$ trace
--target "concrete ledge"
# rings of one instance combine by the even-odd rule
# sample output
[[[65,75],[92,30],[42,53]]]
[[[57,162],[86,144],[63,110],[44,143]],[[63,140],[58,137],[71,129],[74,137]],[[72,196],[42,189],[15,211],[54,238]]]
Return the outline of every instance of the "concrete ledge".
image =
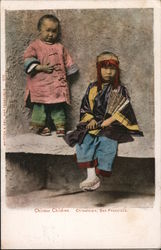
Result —
[[[9,153],[27,153],[42,154],[61,155],[73,155],[75,152],[74,148],[69,147],[62,138],[57,138],[55,131],[51,136],[42,136],[35,134],[30,133],[26,134],[17,135],[12,137],[7,138],[6,152]]]
[[[23,134],[10,137],[7,138],[6,152],[9,153],[28,153],[41,154],[62,155],[73,155],[75,152],[75,148],[72,148],[68,146],[62,138],[57,138],[55,132],[50,136],[42,136],[35,134],[30,133],[26,134]],[[146,137],[135,137],[135,141],[128,143],[119,144],[117,156],[126,157],[148,158],[153,158],[154,156],[154,148],[153,150],[152,142]],[[141,148],[143,150],[138,150],[138,148],[140,149]]]

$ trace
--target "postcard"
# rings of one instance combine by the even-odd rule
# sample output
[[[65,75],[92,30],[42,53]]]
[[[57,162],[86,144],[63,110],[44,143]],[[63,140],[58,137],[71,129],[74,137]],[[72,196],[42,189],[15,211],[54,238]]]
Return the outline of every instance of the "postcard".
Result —
[[[161,219],[161,172],[160,168],[161,156],[161,77],[160,73],[161,63],[161,4],[159,0],[144,1],[84,0],[72,1],[68,0],[32,1],[6,1],[1,4],[1,121],[1,145],[2,151],[1,156],[2,244],[2,249],[156,249],[160,249]]]

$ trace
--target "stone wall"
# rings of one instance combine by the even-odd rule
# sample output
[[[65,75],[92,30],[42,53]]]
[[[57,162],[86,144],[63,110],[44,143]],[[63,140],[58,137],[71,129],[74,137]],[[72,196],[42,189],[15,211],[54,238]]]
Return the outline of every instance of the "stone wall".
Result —
[[[67,193],[73,192],[80,191],[79,186],[80,182],[85,179],[86,175],[86,170],[78,168],[75,161],[73,156],[59,156],[36,154],[23,154],[25,153],[17,154],[13,154],[9,153],[6,157],[6,191],[8,196],[14,195],[31,192],[31,191],[44,189],[45,188],[54,190],[54,192]],[[119,157],[117,157],[114,162],[112,176],[109,178],[105,177],[101,179],[101,186],[98,191],[115,191],[132,192],[146,194],[154,194],[154,159],[150,158],[142,159]]]
[[[143,130],[149,145],[153,145],[154,135],[154,103],[153,48],[153,13],[152,9],[106,9],[80,10],[61,10],[19,11],[6,11],[6,86],[7,104],[6,102],[7,112],[6,116],[7,122],[7,136],[25,133],[29,131],[30,112],[24,106],[25,74],[23,68],[23,53],[30,41],[36,38],[38,34],[36,28],[39,18],[46,13],[55,14],[60,19],[62,31],[62,42],[69,50],[74,60],[78,65],[80,70],[79,75],[71,84],[70,88],[71,90],[72,108],[69,112],[69,118],[70,128],[73,128],[78,121],[79,117],[79,110],[81,99],[89,82],[95,79],[96,75],[95,62],[96,55],[105,50],[113,51],[119,56],[121,68],[121,77],[122,81],[128,89],[140,127]]]

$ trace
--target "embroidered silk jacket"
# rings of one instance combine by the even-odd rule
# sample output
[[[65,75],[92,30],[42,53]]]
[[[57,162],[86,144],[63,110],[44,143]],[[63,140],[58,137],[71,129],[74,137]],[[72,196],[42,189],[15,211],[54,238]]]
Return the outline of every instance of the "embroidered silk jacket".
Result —
[[[118,143],[128,142],[134,140],[132,136],[133,135],[143,136],[143,133],[139,129],[135,114],[133,110],[127,90],[123,85],[119,85],[116,91],[124,97],[126,98],[127,102],[123,109],[115,112],[112,115],[116,120],[109,126],[105,128],[101,128],[100,126],[103,121],[111,116],[107,111],[108,109],[108,103],[112,89],[111,83],[104,84],[103,89],[98,92],[97,89],[97,82],[95,82],[90,84],[82,100],[80,111],[80,122],[77,126],[77,129],[70,133],[66,135],[64,139],[70,146],[74,146],[77,143],[81,144],[86,133],[88,133],[99,136],[105,136],[111,139],[118,141]],[[98,124],[98,129],[88,131],[85,126],[92,120],[90,119],[95,119]]]
[[[25,71],[27,74],[27,82],[25,94],[25,102],[30,94],[30,98],[32,103],[38,103],[51,104],[65,102],[70,104],[69,88],[67,81],[67,75],[70,75],[76,72],[78,69],[76,65],[73,61],[69,53],[65,47],[61,43],[49,44],[38,39],[33,41],[26,50],[24,54],[24,58],[25,64],[24,62]],[[52,73],[48,74],[49,73],[40,72],[34,75],[30,73],[36,65],[41,64],[47,64],[54,65],[54,69]]]

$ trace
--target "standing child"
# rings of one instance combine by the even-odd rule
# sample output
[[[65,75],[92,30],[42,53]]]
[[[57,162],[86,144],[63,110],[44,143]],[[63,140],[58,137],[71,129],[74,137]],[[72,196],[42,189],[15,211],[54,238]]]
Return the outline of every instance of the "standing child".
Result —
[[[53,15],[45,15],[40,18],[37,26],[39,33],[40,37],[31,43],[24,53],[24,57],[25,63],[24,62],[25,71],[27,74],[27,83],[25,95],[26,107],[28,103],[32,104],[32,120],[31,125],[38,128],[38,133],[41,135],[51,135],[50,128],[48,124],[48,119],[50,116],[56,128],[56,132],[57,136],[64,136],[65,132],[66,119],[65,108],[66,104],[70,104],[69,88],[67,81],[67,77],[77,72],[78,70],[77,66],[74,63],[69,53],[65,47],[59,42],[60,38],[60,23],[57,17]]]
[[[78,125],[76,130],[66,135],[65,140],[70,146],[74,146],[76,144],[77,165],[82,168],[87,168],[87,179],[80,183],[80,188],[83,190],[96,190],[100,185],[100,175],[105,176],[110,176],[112,172],[112,165],[117,152],[118,143],[133,141],[132,135],[144,135],[139,129],[137,122],[129,97],[127,90],[120,82],[119,61],[117,56],[110,52],[105,51],[97,57],[97,81],[90,84],[87,89],[85,96],[83,98],[80,110],[80,122]]]

